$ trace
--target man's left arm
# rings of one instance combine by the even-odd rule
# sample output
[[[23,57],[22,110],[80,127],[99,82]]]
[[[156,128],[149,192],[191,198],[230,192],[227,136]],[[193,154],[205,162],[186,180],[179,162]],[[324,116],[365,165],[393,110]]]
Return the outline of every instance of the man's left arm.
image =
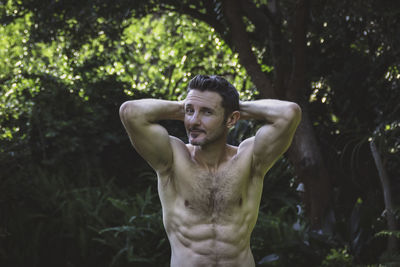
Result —
[[[261,100],[240,102],[240,111],[241,119],[252,119],[265,121],[265,123],[257,132],[254,138],[252,139],[253,143],[253,166],[255,170],[265,174],[266,172],[281,155],[287,150],[291,143],[297,127],[301,119],[301,109],[296,103],[285,101],[270,99],[265,99]]]

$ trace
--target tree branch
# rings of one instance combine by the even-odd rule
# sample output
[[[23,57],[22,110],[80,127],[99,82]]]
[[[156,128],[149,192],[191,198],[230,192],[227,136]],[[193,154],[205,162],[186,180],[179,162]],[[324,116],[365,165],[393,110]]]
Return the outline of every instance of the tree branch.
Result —
[[[217,15],[210,5],[209,4],[205,5],[206,9],[207,9],[207,13],[202,13],[197,10],[199,9],[196,9],[192,8],[187,5],[183,5],[177,6],[160,6],[160,9],[166,11],[172,11],[176,12],[180,14],[184,14],[196,19],[197,19],[206,23],[212,27],[220,34],[222,38],[226,39],[226,27],[217,19]]]
[[[253,82],[257,88],[263,98],[276,98],[271,81],[261,70],[256,57],[253,52],[249,41],[248,34],[246,31],[245,26],[242,19],[242,15],[240,11],[241,7],[239,1],[240,0],[222,0],[222,7],[231,28],[230,29],[232,41],[233,44],[239,54],[240,62],[244,66],[251,77]]]
[[[298,101],[298,97],[303,95],[306,89],[306,23],[306,16],[308,8],[308,0],[298,0],[296,3],[295,15],[295,19],[293,25],[293,63],[292,71],[287,94],[287,99]]]
[[[290,69],[287,64],[289,61],[287,57],[288,53],[283,53],[284,47],[289,47],[286,40],[283,38],[281,30],[282,26],[282,22],[281,15],[279,11],[278,4],[273,0],[269,1],[268,4],[270,8],[266,7],[262,10],[255,5],[254,2],[247,0],[240,0],[242,10],[244,10],[248,19],[252,22],[255,27],[256,36],[263,41],[269,43],[269,47],[271,52],[272,60],[274,67],[274,81],[273,81],[275,93],[279,98],[285,98],[285,92],[286,88],[284,83],[286,79],[285,78],[288,74]]]

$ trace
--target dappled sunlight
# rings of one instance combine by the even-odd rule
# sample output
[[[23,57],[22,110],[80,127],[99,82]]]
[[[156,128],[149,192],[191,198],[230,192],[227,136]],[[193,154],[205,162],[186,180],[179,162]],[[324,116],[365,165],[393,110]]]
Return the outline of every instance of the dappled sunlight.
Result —
[[[162,213],[157,191],[157,177],[150,167],[132,148],[118,115],[121,104],[128,100],[147,98],[185,100],[187,84],[196,74],[221,74],[239,90],[241,101],[265,98],[274,98],[296,102],[302,107],[303,119],[288,152],[280,158],[265,178],[259,218],[251,242],[256,262],[272,266],[327,266],[390,265],[400,261],[388,240],[399,239],[399,233],[388,222],[387,205],[399,224],[400,188],[400,122],[399,7],[390,1],[313,2],[304,6],[302,1],[177,1],[85,1],[81,2],[20,0],[5,0],[0,6],[0,208],[6,216],[0,217],[0,259],[0,266],[128,266],[168,266],[170,248],[162,224]],[[229,143],[237,145],[246,138],[254,135],[261,125],[257,120],[242,120],[229,132]],[[179,121],[161,121],[168,133],[184,140],[186,133]],[[386,176],[390,186],[382,186],[382,173]],[[388,192],[392,194],[392,201],[384,200]]]

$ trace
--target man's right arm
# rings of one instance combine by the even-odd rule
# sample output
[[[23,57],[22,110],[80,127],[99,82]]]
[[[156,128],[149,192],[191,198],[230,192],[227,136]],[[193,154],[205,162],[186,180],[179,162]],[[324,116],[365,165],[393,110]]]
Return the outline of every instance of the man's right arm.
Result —
[[[170,119],[175,120],[183,120],[184,116],[183,102],[171,101],[155,99],[142,99],[140,100],[128,101],[122,104],[120,108],[120,118],[128,134],[132,144],[140,155],[158,172],[162,172],[167,170],[171,167],[173,158],[170,137],[166,129],[157,122],[160,120],[166,120]]]

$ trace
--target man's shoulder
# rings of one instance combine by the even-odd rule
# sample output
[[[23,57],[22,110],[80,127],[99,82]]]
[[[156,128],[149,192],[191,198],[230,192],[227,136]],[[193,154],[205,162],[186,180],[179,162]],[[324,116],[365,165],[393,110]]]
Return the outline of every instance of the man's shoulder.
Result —
[[[241,142],[238,147],[238,153],[247,152],[252,152],[253,147],[255,138],[254,136],[249,138],[248,138]]]
[[[183,157],[181,156],[188,157],[190,154],[190,149],[189,145],[185,144],[182,140],[174,136],[170,136],[170,141],[174,156],[174,157],[178,156]]]
[[[169,134],[170,141],[172,145],[176,145],[181,146],[181,145],[185,146],[185,144],[182,140],[177,137],[170,135]]]

